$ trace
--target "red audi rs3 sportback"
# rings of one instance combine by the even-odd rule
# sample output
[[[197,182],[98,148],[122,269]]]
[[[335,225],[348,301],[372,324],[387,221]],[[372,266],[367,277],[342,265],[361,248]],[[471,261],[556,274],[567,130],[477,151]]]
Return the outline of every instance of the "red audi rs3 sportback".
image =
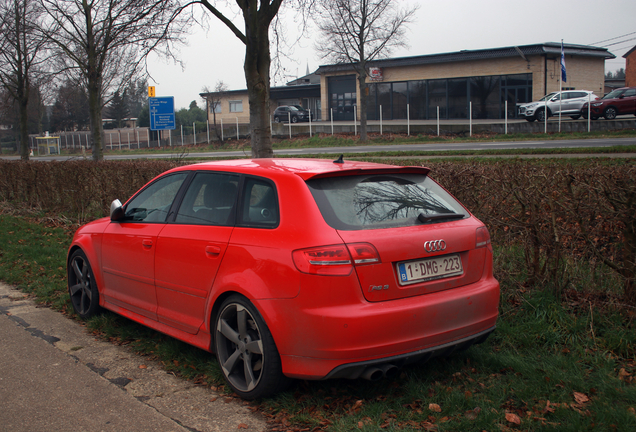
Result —
[[[114,200],[110,216],[78,228],[68,252],[68,285],[73,308],[84,319],[106,308],[170,336],[215,353],[230,387],[244,399],[260,398],[280,390],[290,378],[315,379],[344,378],[373,380],[393,374],[403,365],[450,353],[483,341],[494,330],[498,313],[499,285],[492,275],[492,250],[488,229],[430,176],[428,168],[392,166],[372,163],[307,159],[259,159],[211,162],[175,168],[150,181],[124,204]]]

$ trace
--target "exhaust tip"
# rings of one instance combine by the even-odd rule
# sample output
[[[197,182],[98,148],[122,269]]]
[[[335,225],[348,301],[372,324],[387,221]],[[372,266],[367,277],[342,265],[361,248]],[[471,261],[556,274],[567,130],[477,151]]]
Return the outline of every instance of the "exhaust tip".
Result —
[[[397,366],[390,364],[386,364],[388,365],[383,365],[381,368],[384,376],[387,378],[393,378],[398,375],[398,370]]]
[[[374,367],[370,367],[366,369],[365,369],[361,376],[363,378],[370,381],[377,381],[381,379],[384,375],[383,371],[381,369]]]

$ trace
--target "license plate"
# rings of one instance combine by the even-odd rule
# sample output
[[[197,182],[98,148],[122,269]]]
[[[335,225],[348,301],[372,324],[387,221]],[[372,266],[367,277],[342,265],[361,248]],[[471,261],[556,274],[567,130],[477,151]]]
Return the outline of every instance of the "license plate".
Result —
[[[398,263],[398,269],[401,285],[432,280],[463,274],[463,268],[459,254],[451,254],[427,259]]]

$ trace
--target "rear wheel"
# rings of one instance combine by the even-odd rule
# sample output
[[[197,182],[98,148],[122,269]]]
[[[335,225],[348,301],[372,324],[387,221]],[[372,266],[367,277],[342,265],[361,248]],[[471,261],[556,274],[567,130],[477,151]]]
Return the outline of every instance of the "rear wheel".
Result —
[[[571,115],[571,117],[570,115],[571,119],[576,120],[580,118],[582,116],[580,115]]]
[[[224,301],[215,320],[215,329],[214,334],[216,355],[226,380],[232,389],[242,398],[250,400],[264,397],[282,390],[288,382],[288,378],[283,375],[280,358],[272,336],[259,312],[250,301],[239,295],[233,295]]]
[[[298,122],[298,118],[297,116],[293,116],[291,119],[292,124],[293,123],[297,123]]]
[[[280,121],[280,117],[276,116],[274,118],[275,123],[280,123],[281,119]]]
[[[71,256],[67,270],[68,278],[68,287],[72,305],[74,310],[82,319],[86,319],[97,314],[102,311],[99,305],[99,294],[98,290],[91,267],[86,256],[82,250],[78,249]]]
[[[525,117],[525,119],[529,122],[534,122],[535,120],[535,118],[533,117]]]
[[[617,111],[616,108],[612,107],[607,107],[609,108],[606,108],[603,115],[605,119],[610,120],[611,120],[615,119],[617,115]]]

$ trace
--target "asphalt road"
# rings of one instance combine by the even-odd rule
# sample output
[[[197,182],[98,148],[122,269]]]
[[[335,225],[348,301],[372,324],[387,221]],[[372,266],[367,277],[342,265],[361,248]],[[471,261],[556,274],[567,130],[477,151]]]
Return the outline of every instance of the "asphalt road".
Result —
[[[636,145],[636,137],[628,138],[577,139],[567,140],[484,142],[440,143],[415,144],[374,145],[339,147],[306,148],[298,149],[283,149],[275,150],[274,154],[278,156],[294,156],[347,153],[366,153],[392,151],[432,151],[514,149],[527,149],[584,148]],[[167,149],[165,153],[151,153],[118,155],[105,155],[105,160],[152,159],[178,158],[182,151],[181,146],[176,146],[171,149]],[[211,157],[230,158],[243,157],[250,154],[243,151],[220,151],[216,152],[187,152],[183,157],[202,158]],[[37,156],[31,160],[50,161],[59,161],[79,158],[77,156]],[[19,156],[4,156],[0,158],[14,160],[19,159]],[[90,158],[90,153],[85,157]]]

